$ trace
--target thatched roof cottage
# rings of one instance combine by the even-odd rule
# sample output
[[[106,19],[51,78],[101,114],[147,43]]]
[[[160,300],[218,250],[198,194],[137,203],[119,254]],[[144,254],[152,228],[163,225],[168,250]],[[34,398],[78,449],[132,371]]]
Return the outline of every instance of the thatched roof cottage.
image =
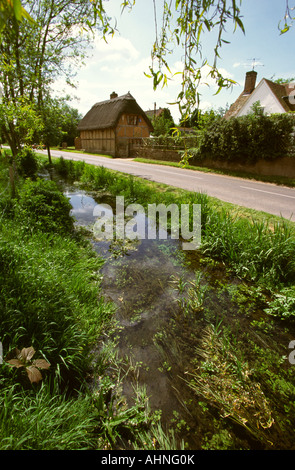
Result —
[[[152,124],[146,114],[137,103],[133,96],[128,92],[127,94],[119,97],[116,93],[112,93],[109,100],[104,101],[97,103],[93,106],[79,123],[78,128],[81,140],[81,147],[88,152],[106,154],[116,157],[125,157],[134,156],[136,149],[141,143],[141,139],[150,136],[150,133],[153,129]]]

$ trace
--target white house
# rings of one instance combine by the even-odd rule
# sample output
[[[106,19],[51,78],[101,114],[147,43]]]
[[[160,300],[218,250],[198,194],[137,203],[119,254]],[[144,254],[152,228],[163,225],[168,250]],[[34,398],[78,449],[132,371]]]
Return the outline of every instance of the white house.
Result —
[[[235,102],[231,106],[225,115],[225,119],[242,116],[248,114],[251,110],[253,104],[259,101],[261,106],[264,110],[265,114],[282,113],[293,111],[295,111],[295,84],[291,83],[277,84],[267,79],[263,78],[255,88],[257,73],[258,72],[252,71],[246,73],[244,90]]]

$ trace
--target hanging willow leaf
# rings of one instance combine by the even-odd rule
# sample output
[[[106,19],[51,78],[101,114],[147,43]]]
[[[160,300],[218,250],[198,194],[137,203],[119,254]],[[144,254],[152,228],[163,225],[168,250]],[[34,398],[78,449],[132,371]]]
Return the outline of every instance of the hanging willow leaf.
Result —
[[[239,28],[245,33],[240,10],[241,0],[170,0],[170,2],[163,0],[164,6],[162,16],[163,27],[158,31],[156,20],[155,24],[157,40],[155,42],[152,53],[153,65],[150,69],[154,78],[154,90],[161,83],[165,85],[172,74],[167,66],[167,57],[176,45],[182,48],[182,73],[181,91],[178,95],[177,101],[182,117],[186,114],[190,114],[193,108],[198,105],[199,95],[197,90],[203,79],[205,65],[210,67],[209,60],[203,56],[202,44],[204,40],[204,35],[216,34],[216,43],[213,49],[214,55],[210,66],[217,71],[217,60],[220,56],[220,47],[228,42],[224,37],[227,33],[226,28],[228,23],[232,23],[234,31]],[[211,77],[216,80],[218,92],[223,88],[228,88],[232,86],[232,82],[225,77],[220,81],[220,72]],[[155,20],[157,15],[158,2],[154,2]],[[176,22],[172,23],[172,9]],[[168,38],[167,31],[171,32]]]
[[[20,22],[24,19],[28,20],[33,25],[35,22],[26,9],[22,5],[20,0],[1,0],[0,5],[0,32],[5,26],[5,25],[9,19],[14,18],[19,22]]]

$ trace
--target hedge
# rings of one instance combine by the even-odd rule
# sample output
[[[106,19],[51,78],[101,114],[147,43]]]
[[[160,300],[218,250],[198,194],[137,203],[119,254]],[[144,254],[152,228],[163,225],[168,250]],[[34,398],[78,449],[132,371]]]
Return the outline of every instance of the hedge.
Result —
[[[294,135],[295,117],[295,113],[290,113],[286,114],[274,114],[269,116],[250,114],[236,118],[222,119],[215,122],[204,131],[200,137],[198,147],[192,150],[191,155],[196,162],[200,162],[206,158],[231,162],[247,163],[252,164],[261,159],[269,160],[273,160],[279,157],[290,155],[294,155],[294,149],[295,139]]]

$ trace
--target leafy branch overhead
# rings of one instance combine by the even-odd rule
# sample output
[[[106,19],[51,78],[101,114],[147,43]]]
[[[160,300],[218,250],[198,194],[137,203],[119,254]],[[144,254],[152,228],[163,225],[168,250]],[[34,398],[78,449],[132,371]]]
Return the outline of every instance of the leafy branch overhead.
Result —
[[[17,114],[24,116],[28,121],[34,110],[36,123],[41,118],[45,134],[48,134],[48,120],[43,119],[47,111],[47,104],[52,93],[52,86],[57,77],[64,77],[67,83],[73,85],[73,80],[79,67],[83,63],[96,30],[103,36],[112,33],[111,20],[106,15],[102,7],[102,1],[78,0],[74,2],[67,0],[23,0],[21,10],[19,0],[5,0],[1,2],[0,13],[0,77],[1,91],[0,114],[0,134],[9,145],[14,156],[27,143],[31,144],[33,136],[24,136],[19,132],[18,128],[30,127],[26,124],[21,126],[19,116],[13,116],[11,110],[21,108],[22,112]]]
[[[31,383],[37,383],[42,380],[42,376],[39,369],[48,369],[51,365],[44,359],[38,359],[32,360],[33,356],[35,355],[35,351],[33,347],[24,348],[20,351],[16,348],[16,357],[7,361],[7,362],[10,367],[21,368],[25,368],[29,379]]]
[[[32,18],[22,5],[20,0],[2,0],[0,4],[0,32],[4,27],[6,23],[9,19],[14,18],[20,22],[25,19],[32,23],[35,21]]]
[[[73,2],[66,0],[2,0],[0,6],[0,79],[2,87],[2,99],[8,103],[12,102],[16,103],[20,96],[34,103],[39,111],[50,91],[50,87],[56,78],[63,75],[71,85],[75,72],[85,58],[89,46],[91,46],[94,32],[98,30],[100,37],[105,38],[116,33],[116,21],[107,14],[107,2],[102,0],[77,0]],[[223,75],[218,65],[222,47],[228,43],[229,34],[238,30],[246,34],[243,21],[243,0],[153,0],[155,29],[155,36],[151,46],[151,63],[147,75],[151,78],[154,89],[167,85],[177,74],[180,78],[179,92],[175,102],[184,120],[190,115],[199,102],[200,96],[198,90],[199,85],[209,80],[216,84],[218,93],[224,88],[230,88],[235,82]],[[291,0],[281,0],[283,23],[278,25],[281,34],[286,33],[292,25],[295,15]],[[2,134],[7,139],[13,135],[14,122],[1,122]],[[171,68],[171,53],[179,53],[181,68],[176,74]],[[137,0],[121,0],[122,12],[136,8]],[[209,35],[213,43],[205,54],[205,46]],[[10,142],[15,148],[20,148],[20,141]]]
[[[223,87],[229,87],[235,84],[233,80],[223,77],[217,67],[217,61],[220,56],[220,49],[226,41],[224,37],[227,23],[232,21],[234,31],[238,28],[245,32],[240,9],[236,0],[229,1],[225,0],[175,0],[174,4],[165,0],[161,28],[158,30],[156,20],[157,16],[156,5],[154,1],[155,9],[156,37],[152,53],[153,63],[150,67],[151,77],[153,77],[154,89],[160,84],[165,85],[173,76],[168,63],[168,56],[175,47],[180,47],[182,52],[182,71],[175,73],[181,75],[181,88],[176,101],[183,117],[186,118],[199,101],[198,86],[204,78],[203,73],[205,65],[209,70],[209,77],[214,80],[218,87],[218,94]],[[217,37],[212,58],[204,57],[202,47],[203,39],[208,34],[217,32]]]
[[[292,27],[293,23],[293,22],[295,19],[295,14],[294,9],[295,11],[295,6],[291,7],[289,4],[289,0],[286,0],[286,9],[284,19],[284,23],[283,28],[279,23],[279,29],[281,33],[282,34],[283,34],[289,31],[290,27]]]
[[[153,87],[164,86],[176,75],[181,75],[180,91],[174,104],[178,104],[181,115],[185,121],[199,102],[200,96],[198,92],[198,86],[209,78],[217,85],[217,94],[224,88],[230,88],[235,82],[228,78],[224,77],[218,68],[218,59],[220,59],[220,51],[223,45],[229,42],[227,39],[228,25],[232,25],[232,31],[241,30],[245,35],[242,12],[242,0],[165,0],[161,2],[154,0],[154,18],[156,35],[152,50],[152,63],[149,68],[150,72],[146,75],[153,80]],[[173,73],[169,64],[169,57],[177,48],[181,51],[182,71]],[[291,12],[295,9],[289,6],[289,0],[286,0],[285,26],[281,29],[281,33],[286,32],[292,24]],[[209,53],[213,55],[209,57],[204,55],[204,45],[209,34],[215,38],[215,44]],[[136,4],[136,0],[126,0],[123,4],[123,8],[131,8]]]

